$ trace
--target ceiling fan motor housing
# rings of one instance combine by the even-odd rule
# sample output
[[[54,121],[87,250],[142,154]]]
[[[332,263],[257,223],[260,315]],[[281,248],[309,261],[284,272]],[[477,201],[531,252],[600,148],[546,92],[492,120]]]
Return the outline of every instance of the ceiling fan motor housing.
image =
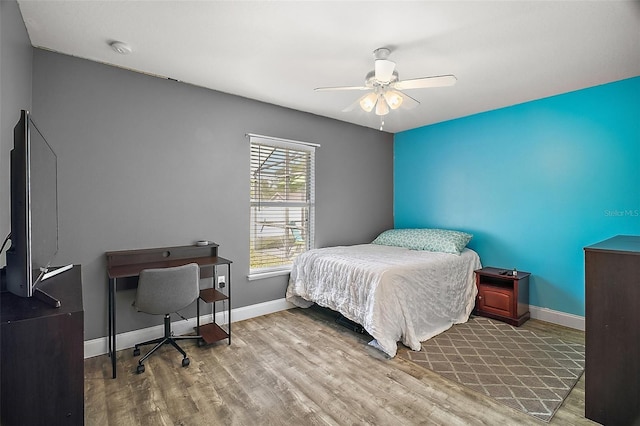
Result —
[[[382,82],[376,79],[375,72],[373,70],[366,74],[365,81],[365,86],[373,88],[387,86],[398,81],[399,80],[399,76],[397,71],[393,71],[390,80],[387,82]]]

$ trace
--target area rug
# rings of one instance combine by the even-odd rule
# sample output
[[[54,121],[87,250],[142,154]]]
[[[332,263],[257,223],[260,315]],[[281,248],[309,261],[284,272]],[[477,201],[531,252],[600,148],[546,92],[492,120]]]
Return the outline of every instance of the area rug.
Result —
[[[583,373],[585,364],[584,345],[564,342],[558,338],[519,328],[483,317],[472,317],[467,323],[455,325],[445,332],[423,343],[421,351],[399,351],[398,356],[437,373],[514,408],[546,422],[550,421],[555,413]]]

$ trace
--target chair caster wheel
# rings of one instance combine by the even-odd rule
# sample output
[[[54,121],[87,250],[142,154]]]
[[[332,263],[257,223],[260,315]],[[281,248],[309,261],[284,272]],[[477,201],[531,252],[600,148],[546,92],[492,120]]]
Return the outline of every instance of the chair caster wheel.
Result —
[[[136,370],[137,374],[140,374],[144,372],[145,370],[145,366],[141,364],[139,365],[138,365]]]
[[[189,358],[183,358],[182,362],[182,366],[185,367],[189,365],[190,363],[190,362]]]
[[[206,345],[206,344],[203,339],[199,339],[197,342],[198,347],[202,347]]]
[[[139,356],[140,354],[140,350],[139,348],[135,348],[133,352],[133,356]]]

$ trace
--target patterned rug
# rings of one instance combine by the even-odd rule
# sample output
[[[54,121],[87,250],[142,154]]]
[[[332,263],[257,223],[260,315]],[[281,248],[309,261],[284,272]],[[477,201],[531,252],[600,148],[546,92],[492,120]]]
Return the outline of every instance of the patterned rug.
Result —
[[[491,397],[500,402],[544,421],[549,422],[555,413],[583,373],[585,364],[584,345],[564,342],[554,337],[542,335],[483,317],[472,317],[467,323],[456,325],[445,332],[423,343],[421,351],[399,351],[398,356]]]

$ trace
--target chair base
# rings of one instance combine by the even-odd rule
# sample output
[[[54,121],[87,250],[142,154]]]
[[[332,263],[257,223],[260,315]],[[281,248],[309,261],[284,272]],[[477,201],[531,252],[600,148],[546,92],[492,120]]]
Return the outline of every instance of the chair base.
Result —
[[[136,344],[134,349],[133,356],[140,356],[140,346],[155,344],[156,345],[138,361],[138,365],[136,371],[139,374],[145,371],[144,364],[143,366],[144,361],[161,347],[166,344],[170,344],[183,355],[182,366],[185,367],[189,365],[190,361],[185,351],[177,344],[176,340],[200,340],[203,338],[199,335],[193,336],[172,336],[171,328],[170,315],[166,314],[164,318],[164,336],[162,337]]]

